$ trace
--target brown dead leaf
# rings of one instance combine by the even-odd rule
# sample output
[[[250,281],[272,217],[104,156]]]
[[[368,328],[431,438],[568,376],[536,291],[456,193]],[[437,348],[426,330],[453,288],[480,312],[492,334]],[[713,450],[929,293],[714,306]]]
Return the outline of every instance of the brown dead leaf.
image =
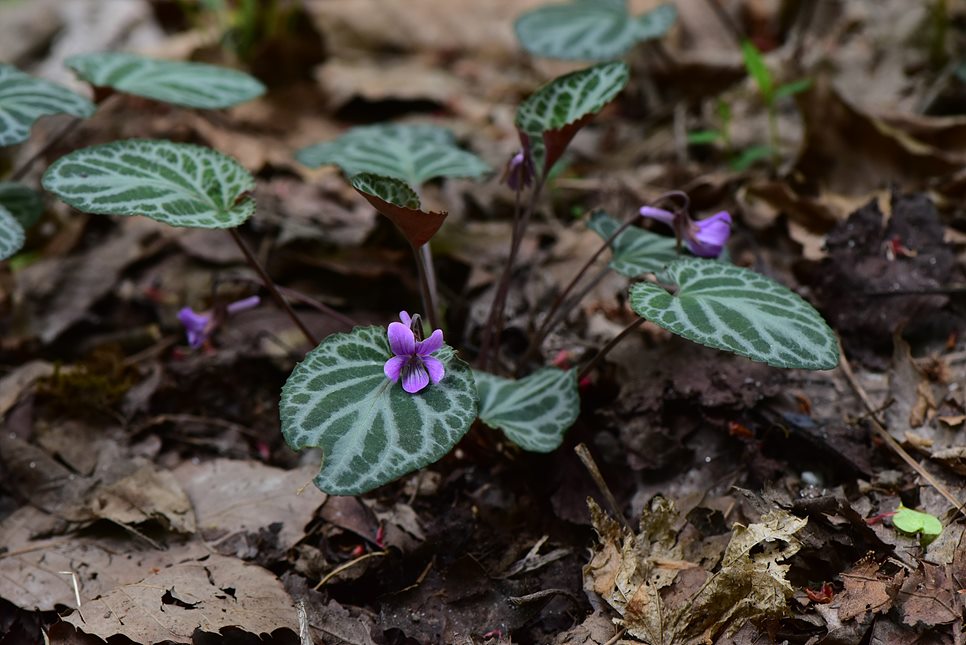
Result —
[[[4,416],[17,402],[24,391],[32,386],[38,379],[51,376],[54,372],[54,365],[46,361],[37,359],[24,363],[7,374],[0,380],[0,419]]]
[[[165,225],[143,217],[119,218],[119,223],[105,241],[79,254],[67,258],[55,257],[36,262],[17,273],[18,290],[26,296],[33,320],[29,330],[45,343],[50,343],[70,327],[88,315],[89,309],[99,300],[115,290],[122,271],[132,263],[144,259],[147,252],[157,251],[159,247],[147,245],[151,237],[166,234],[169,229]]]
[[[557,635],[552,645],[603,645],[611,642],[618,629],[610,618],[602,611],[598,610],[590,615],[580,624],[563,633]]]
[[[316,469],[312,466],[286,471],[257,462],[225,459],[217,459],[209,462],[185,462],[173,471],[194,507],[198,526],[207,542],[221,542],[238,533],[255,533],[274,524],[282,525],[277,534],[280,549],[288,549],[304,536],[304,528],[311,520],[316,509],[326,501],[326,495],[310,484]]]
[[[333,59],[318,68],[316,76],[328,99],[331,109],[338,109],[356,97],[375,102],[389,100],[418,101],[432,101],[444,106],[456,99],[462,99],[470,92],[459,77],[441,68],[437,59],[422,57],[396,58],[381,60],[369,58],[357,61]]]
[[[9,516],[0,525],[0,544],[7,549],[0,554],[0,580],[4,581],[3,598],[23,608],[51,612],[57,605],[74,607],[76,603],[71,577],[59,571],[75,572],[82,604],[121,585],[130,584],[142,579],[154,569],[172,564],[176,557],[202,557],[210,551],[197,542],[168,551],[160,550],[131,534],[119,530],[109,533],[95,533],[38,538],[62,530],[58,518],[26,505]]]
[[[929,626],[947,624],[961,619],[961,614],[956,608],[959,600],[956,596],[948,566],[940,566],[921,560],[919,569],[908,576],[900,591],[902,601],[900,607],[904,625],[915,626],[920,623]]]
[[[842,574],[843,583],[845,588],[836,598],[838,609],[838,618],[842,621],[850,620],[870,612],[874,614],[887,612],[891,607],[905,576],[904,570],[900,569],[891,575],[882,571],[883,567],[871,557],[860,561],[849,571]]]
[[[683,548],[675,526],[678,520],[674,504],[656,496],[642,514],[639,533],[622,530],[590,500],[591,517],[601,542],[592,560],[584,569],[585,586],[601,594],[607,602],[623,616],[628,633],[652,645],[686,645],[709,642],[720,636],[733,634],[748,620],[781,615],[786,611],[786,600],[794,591],[784,576],[789,566],[781,563],[798,551],[800,545],[794,536],[808,521],[779,510],[766,513],[759,522],[747,526],[735,525],[717,571],[711,572],[683,559]]]
[[[129,475],[97,489],[88,501],[89,508],[94,516],[128,526],[139,524],[152,520],[159,522],[164,529],[186,534],[195,533],[195,516],[191,504],[179,484],[179,478],[170,471],[159,469],[152,464],[146,464]]]
[[[174,565],[152,573],[135,582],[119,585],[83,606],[83,617],[77,611],[64,619],[81,631],[107,639],[120,634],[136,642],[151,643],[162,641],[190,642],[196,630],[217,634],[224,627],[235,627],[255,635],[269,634],[278,629],[287,628],[297,632],[296,612],[292,600],[276,577],[266,570],[235,559],[212,554],[199,557],[188,551],[180,554],[168,553]]]

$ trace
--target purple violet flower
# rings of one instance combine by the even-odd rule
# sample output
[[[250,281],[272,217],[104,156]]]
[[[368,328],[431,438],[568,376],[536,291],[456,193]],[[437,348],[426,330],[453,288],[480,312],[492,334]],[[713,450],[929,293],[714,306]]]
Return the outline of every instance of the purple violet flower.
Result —
[[[531,185],[535,174],[534,165],[528,149],[522,149],[515,154],[511,158],[507,163],[503,176],[503,180],[513,191],[518,191]]]
[[[183,307],[178,313],[178,318],[185,330],[189,346],[193,349],[197,349],[204,345],[210,335],[218,325],[212,312],[195,312],[191,307]],[[261,302],[260,297],[256,295],[230,303],[225,307],[225,311],[229,316],[258,306]]]
[[[394,355],[384,364],[384,374],[394,383],[402,379],[402,387],[407,393],[414,394],[422,390],[431,383],[437,383],[443,378],[445,370],[442,362],[430,355],[443,347],[443,332],[437,328],[426,340],[417,340],[413,327],[417,327],[421,324],[418,317],[412,317],[403,310],[399,315],[401,322],[393,322],[388,327],[388,340]]]
[[[642,216],[654,219],[669,225],[673,228],[677,237],[685,243],[690,251],[695,255],[701,257],[715,258],[720,254],[730,236],[732,219],[728,211],[722,211],[702,220],[692,220],[686,212],[679,211],[677,215],[669,211],[644,205],[639,211]]]

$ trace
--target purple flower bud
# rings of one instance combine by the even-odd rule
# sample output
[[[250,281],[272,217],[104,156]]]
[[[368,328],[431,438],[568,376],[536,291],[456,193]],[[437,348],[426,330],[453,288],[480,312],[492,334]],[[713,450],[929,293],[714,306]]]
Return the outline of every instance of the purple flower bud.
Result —
[[[431,383],[437,383],[444,377],[445,369],[443,363],[431,355],[443,347],[443,332],[437,328],[426,340],[417,340],[411,326],[414,318],[404,311],[399,313],[401,322],[392,322],[388,328],[388,339],[393,355],[384,365],[384,374],[394,383],[402,380],[402,387],[407,393],[414,394],[427,387]]]
[[[730,236],[732,219],[729,213],[724,210],[703,220],[697,221],[692,223],[690,240],[685,241],[691,251],[695,256],[717,258]]]
[[[732,219],[728,212],[722,211],[703,220],[696,221],[691,219],[686,212],[680,211],[676,214],[669,211],[648,206],[642,206],[639,212],[642,216],[657,220],[672,227],[680,241],[684,242],[689,250],[696,256],[714,258],[720,254],[730,236]]]
[[[185,329],[189,346],[196,349],[202,346],[207,339],[209,333],[212,320],[210,315],[202,313],[198,313],[189,307],[184,307],[178,313],[178,318]]]
[[[515,191],[521,190],[525,187],[529,187],[532,183],[534,176],[534,165],[528,150],[520,150],[509,160],[504,172],[503,179],[509,187]]]

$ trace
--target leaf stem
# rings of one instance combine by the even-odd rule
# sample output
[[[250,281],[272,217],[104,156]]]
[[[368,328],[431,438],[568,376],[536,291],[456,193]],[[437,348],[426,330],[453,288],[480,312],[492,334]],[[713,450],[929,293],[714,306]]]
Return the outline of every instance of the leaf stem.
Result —
[[[266,271],[254,256],[241,237],[236,228],[228,228],[227,230],[245,258],[247,263],[254,269],[261,279],[263,284],[269,291],[276,302],[286,313],[313,347],[318,345],[319,341],[308,329],[304,323],[281,293]]]
[[[629,218],[611,234],[581,268],[575,276],[555,300],[541,326],[533,337],[527,352],[521,361],[517,371],[536,353],[547,336],[558,323],[566,318],[567,312],[555,319],[554,316],[564,303],[566,298],[604,251],[609,248],[614,241],[641,217],[636,213]],[[688,210],[690,203],[689,197],[684,191],[670,191],[661,195],[648,205],[654,207],[666,200],[681,198],[684,203],[684,209]],[[590,289],[586,289],[570,303],[571,308],[580,302]],[[590,283],[591,288],[600,281],[609,270],[609,266]]]
[[[612,339],[602,348],[595,355],[581,370],[578,374],[577,378],[578,382],[585,378],[602,359],[629,334],[646,321],[644,317],[639,317]]]
[[[532,191],[526,208],[521,211],[521,204],[522,188],[516,192],[511,243],[511,248],[492,303],[486,325],[484,329],[479,360],[480,369],[485,370],[494,348],[502,332],[504,311],[517,254],[530,219],[536,207],[537,201],[545,183],[545,177],[542,173],[537,179]]]
[[[11,173],[10,180],[15,182],[21,180],[29,171],[38,160],[44,156],[55,146],[74,131],[75,129],[83,123],[85,119],[78,117],[72,117],[70,121],[65,124],[40,148]],[[112,94],[99,102],[95,101],[99,111],[106,106],[117,99],[120,94]]]
[[[428,242],[417,248],[413,248],[421,294],[422,303],[431,327],[439,330],[439,319],[436,307],[435,292],[435,275],[432,268],[432,257]]]

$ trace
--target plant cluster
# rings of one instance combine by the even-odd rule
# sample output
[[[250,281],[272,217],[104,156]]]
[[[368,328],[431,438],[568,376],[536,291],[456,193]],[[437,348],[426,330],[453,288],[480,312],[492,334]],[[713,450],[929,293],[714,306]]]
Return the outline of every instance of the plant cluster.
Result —
[[[518,252],[553,169],[579,131],[620,94],[630,78],[625,62],[607,61],[552,79],[520,103],[514,120],[521,147],[508,162],[503,178],[515,194],[512,240],[473,367],[443,339],[445,327],[430,244],[448,214],[424,209],[418,193],[425,182],[443,177],[482,177],[490,166],[458,145],[451,131],[429,124],[383,124],[352,128],[336,139],[299,150],[297,159],[308,166],[336,164],[354,189],[397,227],[412,248],[421,287],[420,316],[403,311],[388,327],[358,326],[317,341],[241,240],[236,230],[255,212],[255,180],[235,159],[207,147],[161,140],[129,139],[83,148],[58,159],[43,174],[42,187],[85,214],[142,215],[172,226],[227,230],[262,277],[269,295],[289,314],[314,347],[294,369],[283,388],[279,405],[282,433],[292,449],[321,448],[324,461],[314,483],[329,494],[361,494],[443,458],[479,419],[525,450],[547,452],[557,448],[581,411],[578,382],[630,330],[647,320],[691,341],[783,368],[831,369],[839,362],[835,335],[809,303],[775,281],[719,258],[733,224],[728,212],[692,220],[685,195],[671,193],[622,222],[598,211],[587,223],[604,241],[534,329],[529,354],[509,369],[499,351],[505,304],[512,285]],[[153,60],[129,54],[103,53],[70,58],[66,64],[96,89],[100,103],[114,91],[198,109],[219,109],[251,99],[264,92],[260,83],[244,73],[200,64]],[[623,0],[580,1],[541,9],[517,21],[518,34],[531,52],[560,56],[568,52],[566,43],[580,43],[571,58],[612,58],[637,42],[661,35],[675,18],[669,7],[629,20]],[[640,318],[580,368],[533,367],[543,341],[583,294],[577,290],[587,269],[609,248],[612,256],[607,268],[631,279],[628,303]],[[96,105],[63,88],[29,76],[10,66],[0,66],[0,143],[8,145],[25,140],[34,121],[47,114],[68,113],[81,120],[95,113]],[[23,245],[24,233],[40,213],[40,197],[19,183],[0,184],[0,257],[9,259]],[[190,347],[201,347],[226,316],[259,303],[255,297],[210,312],[180,311]],[[669,225],[675,237],[661,236],[633,225],[644,216]]]

